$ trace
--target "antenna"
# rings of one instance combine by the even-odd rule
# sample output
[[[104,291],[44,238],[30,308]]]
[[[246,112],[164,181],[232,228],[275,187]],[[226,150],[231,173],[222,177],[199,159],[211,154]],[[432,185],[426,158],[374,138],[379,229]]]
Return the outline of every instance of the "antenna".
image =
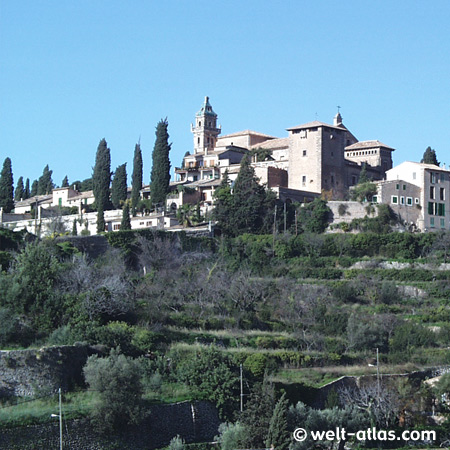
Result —
[[[338,112],[339,114],[340,112],[341,107],[339,106],[337,106]]]

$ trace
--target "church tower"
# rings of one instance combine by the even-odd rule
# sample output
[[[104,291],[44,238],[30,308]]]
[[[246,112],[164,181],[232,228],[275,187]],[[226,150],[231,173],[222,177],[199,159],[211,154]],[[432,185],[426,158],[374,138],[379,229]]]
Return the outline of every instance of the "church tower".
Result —
[[[201,108],[197,113],[195,119],[195,125],[191,124],[191,131],[194,135],[194,154],[207,154],[215,148],[217,137],[220,133],[221,129],[217,127],[217,115],[213,110],[209,102],[209,97],[206,96],[203,104]]]

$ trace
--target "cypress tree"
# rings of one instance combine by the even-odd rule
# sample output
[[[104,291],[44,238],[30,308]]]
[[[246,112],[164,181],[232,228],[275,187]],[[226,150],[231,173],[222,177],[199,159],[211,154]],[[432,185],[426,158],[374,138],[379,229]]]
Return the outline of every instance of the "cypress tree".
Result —
[[[3,167],[0,176],[0,207],[3,207],[4,212],[9,213],[14,207],[14,194],[13,179],[11,159],[8,156],[4,161]]]
[[[438,166],[440,165],[440,162],[438,162],[436,154],[436,151],[429,146],[428,146],[424,153],[422,158],[421,163],[432,164]]]
[[[75,218],[73,221],[72,234],[73,236],[77,236],[78,232],[77,234],[77,221]]]
[[[49,194],[53,191],[54,185],[52,179],[52,170],[50,170],[48,165],[46,165],[43,170],[43,172],[41,176],[38,181],[37,191],[37,195],[42,195]]]
[[[115,209],[120,209],[123,203],[127,198],[127,183],[126,162],[125,164],[119,165],[116,170],[112,181],[111,188],[111,201]]]
[[[105,226],[104,211],[102,206],[101,203],[100,203],[97,208],[97,233],[100,233],[105,231]]]
[[[25,194],[23,182],[23,176],[19,177],[16,188],[14,192],[14,195],[15,201],[20,201],[25,199]]]
[[[110,161],[110,150],[107,146],[106,140],[102,139],[99,144],[97,149],[95,167],[94,165],[92,180],[93,178],[93,191],[96,203],[98,208],[101,208],[102,212],[108,208],[110,204],[109,198],[110,194],[110,182],[111,178]]]
[[[266,441],[266,446],[280,450],[288,450],[290,443],[290,435],[287,429],[288,425],[287,420],[288,401],[284,392],[282,396],[278,401],[273,412],[269,427],[268,434]]]
[[[230,219],[232,216],[234,209],[233,197],[231,191],[230,182],[228,176],[228,171],[225,171],[225,173],[218,188],[214,191],[215,203],[214,201],[213,219],[217,221],[219,227],[224,235],[233,235],[233,229],[230,225]]]
[[[274,200],[273,196],[267,194],[263,186],[260,185],[253,169],[250,164],[250,158],[244,157],[242,161],[239,173],[234,185],[233,194],[233,208],[230,225],[233,230],[238,233],[258,233],[263,231],[263,227],[265,223],[265,217],[270,209]]]
[[[62,182],[61,187],[69,187],[69,182],[68,177],[66,174]]]
[[[34,196],[38,195],[38,181],[36,180],[34,180],[32,184],[30,193],[30,197],[34,197]]]
[[[123,212],[122,217],[120,230],[131,230],[130,211],[128,203],[125,203],[124,207],[123,208]]]
[[[132,183],[131,205],[132,207],[133,215],[136,215],[136,208],[140,198],[140,190],[142,189],[143,179],[143,167],[142,154],[140,144],[136,144],[135,148],[133,164]]]
[[[26,199],[30,198],[30,181],[28,177],[26,180],[24,194],[24,199]]]
[[[168,131],[168,124],[167,118],[158,122],[156,129],[156,139],[152,156],[153,163],[151,173],[151,181],[150,188],[152,204],[165,206],[166,197],[169,191],[170,175],[170,166],[169,153],[172,145],[168,143],[169,136]]]

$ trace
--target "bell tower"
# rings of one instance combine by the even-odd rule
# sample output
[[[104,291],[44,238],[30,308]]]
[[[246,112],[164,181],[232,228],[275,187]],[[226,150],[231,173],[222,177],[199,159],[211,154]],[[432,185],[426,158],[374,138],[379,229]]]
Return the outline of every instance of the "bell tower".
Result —
[[[220,127],[217,127],[217,115],[213,110],[209,102],[209,97],[206,96],[203,104],[201,108],[197,113],[195,117],[195,125],[191,124],[191,131],[194,136],[194,154],[202,153],[206,154],[210,151],[214,150],[217,138],[221,131]]]

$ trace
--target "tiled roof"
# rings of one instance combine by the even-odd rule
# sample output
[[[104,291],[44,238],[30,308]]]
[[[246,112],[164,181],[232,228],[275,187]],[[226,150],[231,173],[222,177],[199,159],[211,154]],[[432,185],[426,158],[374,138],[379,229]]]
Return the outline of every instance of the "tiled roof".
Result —
[[[245,130],[243,131],[225,135],[219,137],[218,140],[225,138],[239,136],[247,135],[251,135],[265,137],[269,139],[276,139],[276,137],[250,130]]]
[[[51,202],[54,196],[50,195],[36,195],[38,196],[34,196],[22,201],[18,201],[14,203],[16,207],[21,207],[31,205],[36,203],[36,201],[39,203]]]
[[[264,149],[276,149],[287,148],[289,145],[289,138],[281,138],[277,139],[274,139],[266,141],[262,143],[253,145],[251,149],[263,148]]]
[[[326,127],[341,130],[347,130],[345,126],[344,125],[336,126],[328,124],[318,121],[314,121],[301,125],[289,128],[287,128],[287,131],[297,130],[304,129],[320,127]]]
[[[367,140],[369,141],[364,141],[358,142],[349,146],[345,147],[345,150],[353,150],[362,149],[377,148],[381,147],[386,149],[393,150],[395,149],[393,148],[388,146],[377,140]]]

